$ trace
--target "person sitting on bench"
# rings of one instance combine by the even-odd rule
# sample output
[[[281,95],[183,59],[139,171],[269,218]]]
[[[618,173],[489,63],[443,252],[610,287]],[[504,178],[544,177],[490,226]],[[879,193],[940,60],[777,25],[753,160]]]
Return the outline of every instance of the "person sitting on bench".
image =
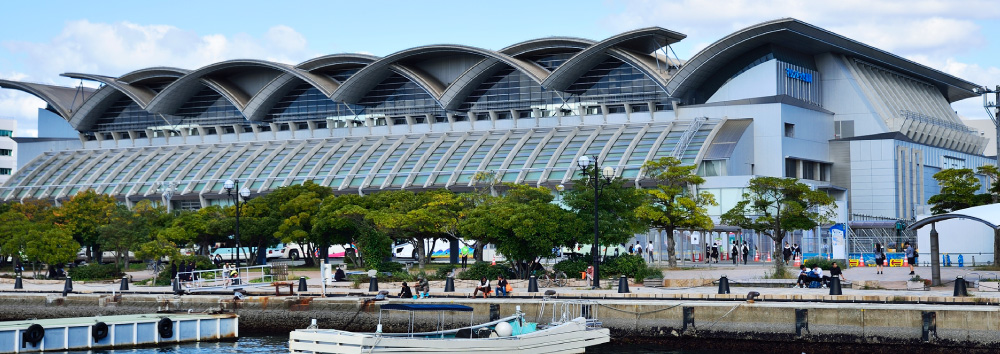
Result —
[[[404,282],[403,281],[401,290],[397,297],[401,298],[412,298],[413,296],[411,291],[410,288],[406,282]]]
[[[807,285],[813,281],[820,281],[823,279],[815,277],[814,273],[806,268],[805,265],[800,265],[800,273],[795,287],[803,288],[809,286]]]
[[[343,269],[343,266],[339,266],[336,271],[334,277],[334,281],[338,282],[347,280],[346,279],[346,275]]]

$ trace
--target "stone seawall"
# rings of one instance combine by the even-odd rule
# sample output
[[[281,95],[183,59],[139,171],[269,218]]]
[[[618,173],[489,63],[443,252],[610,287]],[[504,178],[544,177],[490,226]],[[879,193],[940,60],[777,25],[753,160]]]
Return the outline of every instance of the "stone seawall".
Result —
[[[865,344],[918,344],[922,346],[956,346],[968,348],[988,348],[1000,344],[1000,307],[993,305],[959,304],[949,305],[853,303],[737,301],[616,299],[558,302],[535,299],[472,299],[437,298],[428,300],[391,300],[395,303],[450,303],[467,305],[476,309],[470,317],[470,313],[446,313],[442,318],[447,328],[488,321],[492,309],[499,316],[511,315],[519,307],[530,321],[546,323],[554,318],[592,314],[611,330],[614,338],[683,339],[702,340],[725,339],[777,342]],[[147,313],[161,311],[201,312],[219,310],[233,311],[240,315],[240,334],[278,334],[306,326],[316,318],[320,327],[372,332],[378,320],[380,303],[355,297],[324,298],[256,296],[237,301],[228,296],[190,295],[186,296],[126,294],[122,296],[91,294],[72,294],[65,298],[54,294],[0,294],[0,321],[15,320]],[[384,313],[383,324],[386,331],[405,331],[408,326],[408,314],[394,311]],[[415,325],[416,330],[434,330],[439,319],[436,314],[418,314]]]

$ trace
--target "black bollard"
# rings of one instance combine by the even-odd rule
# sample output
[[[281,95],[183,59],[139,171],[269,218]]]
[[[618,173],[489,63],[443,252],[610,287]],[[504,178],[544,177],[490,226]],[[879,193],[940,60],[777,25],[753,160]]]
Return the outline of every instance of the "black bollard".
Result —
[[[367,290],[371,292],[375,292],[379,291],[378,286],[378,282],[376,277],[372,276],[370,279],[369,290]]]
[[[455,290],[454,277],[450,276],[446,278],[446,282],[444,292],[455,292]]]
[[[718,295],[719,294],[730,294],[730,289],[728,277],[726,275],[722,275],[719,281]]]
[[[179,280],[175,278],[171,280],[173,293],[177,295],[180,295],[184,292],[182,292]]]
[[[829,295],[843,295],[842,293],[842,289],[839,277],[833,277],[830,279],[830,283],[829,287],[830,291]]]
[[[65,297],[69,293],[73,292],[73,287],[71,277],[67,276],[66,279],[63,292],[62,295]]]
[[[298,285],[298,291],[300,292],[304,292],[308,291],[308,289],[305,277],[300,277]]]
[[[953,296],[959,297],[960,296],[964,297],[965,296],[969,296],[967,291],[967,287],[966,282],[963,276],[958,276],[955,281],[954,292]]]
[[[129,288],[128,280],[127,276],[123,276],[121,280],[120,290],[122,291],[126,291],[130,289]]]
[[[618,293],[630,293],[628,285],[628,280],[626,276],[625,275],[621,275],[619,279],[618,289]]]
[[[529,277],[528,291],[526,292],[530,293],[534,293],[539,292],[537,282],[537,277],[533,275]]]
[[[18,290],[23,289],[22,279],[21,276],[17,276],[15,281],[14,288]]]

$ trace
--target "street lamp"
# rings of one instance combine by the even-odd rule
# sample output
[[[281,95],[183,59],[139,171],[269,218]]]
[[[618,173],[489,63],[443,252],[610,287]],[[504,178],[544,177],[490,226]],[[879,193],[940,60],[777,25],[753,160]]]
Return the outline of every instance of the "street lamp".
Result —
[[[594,241],[592,245],[593,269],[593,288],[596,289],[600,287],[599,278],[600,280],[599,269],[599,245],[598,212],[598,203],[601,189],[610,183],[615,174],[614,167],[606,166],[601,170],[595,156],[593,163],[592,175],[586,170],[590,167],[592,162],[590,156],[582,155],[577,161],[583,175],[589,178],[587,182],[593,186],[594,190]],[[600,169],[603,179],[597,173]]]
[[[228,196],[234,201],[235,207],[235,227],[236,251],[236,264],[237,270],[240,266],[241,241],[239,231],[239,224],[241,209],[241,204],[245,204],[250,198],[250,189],[244,186],[241,190],[239,186],[239,181],[226,180],[223,186]],[[234,196],[232,192],[235,188],[239,194]]]

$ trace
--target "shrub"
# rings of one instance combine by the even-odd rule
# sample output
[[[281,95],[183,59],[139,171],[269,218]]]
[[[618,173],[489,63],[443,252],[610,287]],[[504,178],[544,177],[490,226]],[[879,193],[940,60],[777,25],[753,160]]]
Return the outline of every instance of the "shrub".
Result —
[[[380,272],[389,272],[391,273],[404,272],[404,266],[402,263],[389,261],[390,262],[383,262],[379,264],[377,270]]]
[[[435,280],[436,278],[438,280],[445,279],[454,271],[455,267],[451,265],[447,265],[437,269],[435,276]]]
[[[510,280],[515,275],[511,268],[505,265],[499,264],[495,266],[488,262],[478,262],[473,264],[467,269],[459,275],[460,279],[469,280],[477,280],[483,277],[492,280],[501,275]]]
[[[611,277],[623,275],[630,277],[636,277],[636,274],[646,269],[646,264],[642,256],[625,254],[617,257],[608,257],[601,269],[602,277]]]
[[[74,267],[69,270],[69,275],[75,280],[99,280],[116,279],[120,278],[122,274],[114,264],[89,264],[89,265]]]
[[[828,270],[832,268],[832,261],[825,258],[819,257],[814,257],[804,261],[804,265],[808,268],[814,268],[818,265],[822,270]],[[842,263],[838,263],[838,266],[842,266]]]
[[[579,276],[580,273],[586,271],[587,267],[592,264],[590,259],[585,257],[578,257],[573,259],[567,259],[557,263],[552,267],[556,270],[564,272],[567,276],[572,278]]]

